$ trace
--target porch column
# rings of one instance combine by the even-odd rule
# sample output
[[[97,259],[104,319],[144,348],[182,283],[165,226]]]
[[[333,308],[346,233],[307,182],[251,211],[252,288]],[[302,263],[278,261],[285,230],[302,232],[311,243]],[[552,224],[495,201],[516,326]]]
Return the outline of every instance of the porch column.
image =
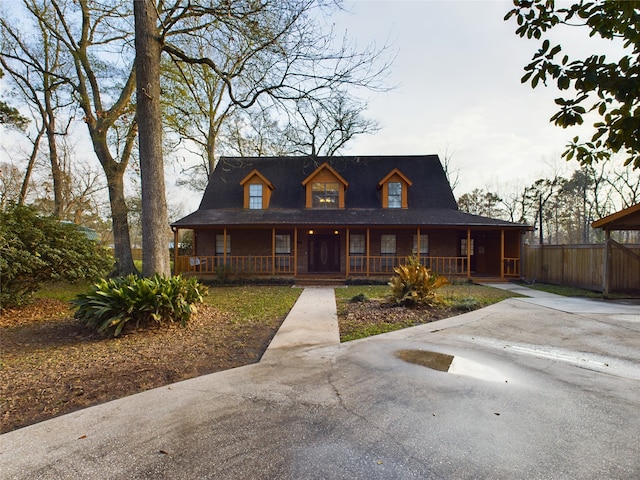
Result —
[[[297,260],[298,256],[297,243],[298,231],[297,227],[294,227],[294,257],[293,264],[294,272],[294,278],[297,274]]]
[[[346,242],[345,255],[346,263],[345,267],[346,277],[348,278],[350,274],[350,253],[349,249],[350,233],[350,229],[346,227]]]
[[[471,278],[470,264],[471,254],[471,237],[470,230],[468,227],[467,232],[467,277],[469,281]]]
[[[173,274],[174,276],[178,274],[177,272],[178,266],[179,243],[179,230],[180,229],[176,228],[173,230],[174,236],[174,261]]]
[[[223,264],[226,268],[227,262],[227,228],[225,227],[223,231]]]
[[[501,255],[500,274],[500,278],[503,279],[504,277],[504,266],[505,258],[504,254],[505,238],[505,234],[504,229],[501,229]]]
[[[275,227],[272,227],[272,275],[275,276],[276,270],[276,263],[275,258],[276,252],[275,254],[276,240],[276,232]]]
[[[366,265],[367,263],[366,270],[366,276],[369,277],[370,273],[370,228],[368,227],[366,231]]]

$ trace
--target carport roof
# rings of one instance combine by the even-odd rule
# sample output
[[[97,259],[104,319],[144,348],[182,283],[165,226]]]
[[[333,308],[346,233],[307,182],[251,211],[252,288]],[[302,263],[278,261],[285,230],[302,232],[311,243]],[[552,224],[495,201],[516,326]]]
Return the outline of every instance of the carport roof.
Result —
[[[605,230],[640,230],[640,203],[638,203],[592,223],[592,228],[599,228]]]

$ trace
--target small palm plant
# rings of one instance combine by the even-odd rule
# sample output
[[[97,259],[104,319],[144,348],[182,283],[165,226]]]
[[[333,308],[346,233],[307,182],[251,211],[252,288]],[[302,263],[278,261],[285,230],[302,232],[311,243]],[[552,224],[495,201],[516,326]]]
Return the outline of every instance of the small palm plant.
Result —
[[[423,265],[419,263],[416,257],[414,256],[408,258],[406,263],[393,269],[397,275],[391,278],[388,284],[391,288],[391,296],[397,303],[408,306],[423,305],[434,305],[437,298],[436,290],[444,285],[449,284],[447,278],[439,275]]]

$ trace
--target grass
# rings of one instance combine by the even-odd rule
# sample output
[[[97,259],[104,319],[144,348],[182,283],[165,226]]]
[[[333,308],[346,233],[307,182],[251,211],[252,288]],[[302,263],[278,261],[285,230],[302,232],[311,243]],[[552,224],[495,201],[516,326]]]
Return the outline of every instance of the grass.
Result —
[[[422,324],[481,308],[508,298],[520,295],[508,291],[485,286],[465,283],[448,285],[438,289],[438,300],[435,306],[412,309],[394,305],[387,301],[391,289],[385,285],[366,286],[361,285],[335,289],[341,341],[345,342]]]
[[[286,315],[301,292],[301,289],[278,286],[267,287],[243,286],[231,286],[227,287],[208,287],[208,293],[204,297],[204,303],[224,312],[233,312],[234,320],[239,323],[244,323],[256,321],[260,322]],[[42,290],[34,294],[34,298],[48,298],[68,302],[78,294],[87,291],[92,282],[80,282],[72,284],[61,282],[47,284]]]
[[[205,303],[212,306],[221,311],[232,312],[236,323],[260,323],[268,321],[273,318],[279,318],[287,314],[297,299],[302,290],[298,288],[275,286],[231,286],[227,287],[210,287],[209,292],[204,298]]]
[[[72,283],[60,282],[53,282],[46,285],[32,296],[35,298],[44,298],[55,299],[60,301],[67,302],[74,298],[77,294],[86,292],[92,284],[92,282],[85,281],[83,282]]]
[[[443,302],[448,306],[454,306],[465,303],[469,299],[474,299],[480,307],[484,307],[511,297],[521,296],[505,290],[485,286],[468,283],[445,285],[438,290],[438,295]],[[359,285],[357,286],[351,286],[336,289],[336,299],[338,306],[346,303],[354,297],[361,295],[371,300],[385,300],[389,294],[389,286],[385,285]]]
[[[532,284],[526,284],[527,287],[533,289],[563,296],[570,297],[603,298],[602,292],[598,292],[581,288],[559,285],[540,283],[536,283]],[[612,299],[637,298],[639,295],[632,295],[628,293],[610,293],[608,297]]]

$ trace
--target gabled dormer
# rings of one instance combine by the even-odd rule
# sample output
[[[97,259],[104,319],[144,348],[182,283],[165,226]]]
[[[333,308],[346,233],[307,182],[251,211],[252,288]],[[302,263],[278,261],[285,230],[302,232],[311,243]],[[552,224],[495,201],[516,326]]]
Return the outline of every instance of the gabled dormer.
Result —
[[[408,208],[408,189],[413,183],[401,171],[395,168],[378,182],[377,188],[381,190],[382,208]]]
[[[274,189],[273,184],[256,169],[254,169],[246,176],[241,180],[240,185],[244,188],[243,203],[243,209],[268,209],[271,194]]]
[[[349,185],[347,181],[333,168],[329,164],[325,162],[306,178],[302,183],[306,190],[305,203],[306,208],[312,208],[316,209],[327,208],[345,208],[345,192]]]

